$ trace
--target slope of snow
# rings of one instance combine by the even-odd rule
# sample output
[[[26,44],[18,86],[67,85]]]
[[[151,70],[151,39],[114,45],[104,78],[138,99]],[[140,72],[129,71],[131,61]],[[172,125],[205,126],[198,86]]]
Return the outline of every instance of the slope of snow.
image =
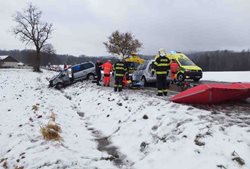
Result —
[[[108,161],[98,160],[108,155],[97,150],[96,149],[96,143],[92,140],[94,139],[86,129],[83,122],[76,113],[71,103],[61,92],[47,87],[46,73],[40,74],[25,70],[0,70],[0,104],[0,159],[6,159],[7,165],[10,169],[16,166],[22,166],[25,168],[33,169],[42,168],[53,168],[57,167],[62,168],[94,168],[98,167],[105,168],[115,168],[111,162]],[[62,127],[62,135],[63,141],[59,142],[52,142],[44,140],[40,132],[40,127],[48,123],[52,111],[57,115],[56,122]],[[31,107],[34,105],[38,105],[38,111],[34,112]]]
[[[74,91],[71,89],[66,89],[65,92],[73,93],[77,93],[73,100],[79,105],[79,110],[86,113],[86,120],[111,139],[115,145],[119,146],[121,151],[127,155],[129,160],[134,163],[133,168],[143,169],[162,168],[162,166],[167,166],[170,168],[200,168],[204,169],[219,168],[216,166],[223,166],[227,168],[239,168],[238,164],[232,161],[232,154],[235,150],[242,158],[246,160],[246,165],[241,168],[249,168],[250,145],[249,124],[243,124],[244,127],[235,125],[230,123],[231,118],[221,113],[214,115],[210,112],[169,102],[158,98],[147,97],[143,92],[132,92],[126,91],[126,93],[120,95],[112,92],[112,89],[95,88],[93,85],[87,84],[81,85],[76,85]],[[83,97],[87,95],[99,96],[97,97]],[[148,119],[143,119],[144,114],[148,116]],[[201,143],[201,146],[195,145]],[[118,106],[120,102],[122,105]],[[249,120],[249,113],[247,117]]]
[[[190,169],[215,169],[219,168],[236,169],[250,169],[250,113],[236,111],[232,113],[206,111],[189,106],[172,103],[166,98],[151,96],[144,90],[125,90],[121,93],[114,93],[112,88],[104,88],[88,82],[80,82],[60,91],[53,89],[47,88],[48,82],[46,77],[52,77],[54,73],[46,71],[41,74],[34,73],[28,70],[0,70],[0,165],[0,169],[3,165],[3,158],[10,169],[20,165],[25,168],[85,168],[110,169],[114,168],[153,169],[166,168],[177,169],[181,168]],[[39,128],[48,123],[52,111],[56,114],[56,121],[62,128],[62,141],[44,141]],[[234,158],[244,159],[245,164],[241,166]],[[38,105],[38,111],[31,110],[33,105]],[[78,116],[77,112],[81,113],[83,117]],[[108,142],[108,145],[103,145]]]
[[[223,82],[250,82],[250,71],[228,71],[224,72],[203,72],[203,76],[202,80],[216,81]]]

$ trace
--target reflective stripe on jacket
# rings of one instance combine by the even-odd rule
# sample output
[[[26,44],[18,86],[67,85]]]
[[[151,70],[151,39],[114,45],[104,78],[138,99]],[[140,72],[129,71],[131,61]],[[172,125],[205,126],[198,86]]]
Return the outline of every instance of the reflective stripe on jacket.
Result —
[[[154,69],[156,72],[156,74],[161,75],[163,75],[168,74],[168,70],[170,69],[170,61],[168,57],[167,56],[161,57],[158,55],[155,58],[154,65]]]
[[[123,77],[126,71],[126,68],[124,63],[122,62],[117,62],[114,66],[115,76],[119,76]]]

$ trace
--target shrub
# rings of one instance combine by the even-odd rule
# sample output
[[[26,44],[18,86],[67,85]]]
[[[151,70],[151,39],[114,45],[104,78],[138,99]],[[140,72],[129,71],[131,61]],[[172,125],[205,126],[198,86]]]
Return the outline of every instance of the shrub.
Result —
[[[42,127],[41,128],[41,132],[43,136],[44,139],[47,140],[53,140],[57,141],[61,140],[61,136],[60,135],[61,129],[59,125],[55,123],[53,124],[48,124]]]
[[[51,117],[50,115],[50,119],[48,123],[48,124],[42,127],[41,128],[41,132],[43,136],[43,137],[45,140],[49,140],[60,141],[62,139],[60,135],[61,131],[62,131],[60,126],[55,122],[56,117],[55,113],[52,112]]]
[[[38,105],[34,105],[33,104],[32,109],[34,112],[38,111]]]

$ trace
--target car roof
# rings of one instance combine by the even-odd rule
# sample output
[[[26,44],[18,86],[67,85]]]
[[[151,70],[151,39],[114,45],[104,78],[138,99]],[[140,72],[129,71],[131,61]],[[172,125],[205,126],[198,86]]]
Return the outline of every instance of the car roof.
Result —
[[[184,58],[189,58],[183,53],[178,53],[170,54],[172,53],[169,54],[168,52],[167,56],[171,59],[175,59]]]
[[[84,64],[90,63],[94,65],[95,67],[95,64],[91,61],[86,61],[88,62],[83,62],[78,64],[72,65],[66,69],[65,70],[72,68],[76,66],[78,66]]]
[[[94,65],[95,64],[91,61],[86,61],[88,62],[83,62],[72,66],[72,67],[84,64],[90,63]]]

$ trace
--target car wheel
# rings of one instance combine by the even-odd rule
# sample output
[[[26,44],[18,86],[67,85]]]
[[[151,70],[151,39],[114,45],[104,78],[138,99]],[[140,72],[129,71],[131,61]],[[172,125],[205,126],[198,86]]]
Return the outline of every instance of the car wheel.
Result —
[[[57,83],[55,88],[59,90],[63,88],[63,84],[61,83]]]
[[[181,82],[185,80],[184,74],[183,73],[179,73],[177,76],[177,80]]]
[[[200,78],[194,78],[193,81],[195,82],[199,82]]]
[[[87,79],[90,80],[94,80],[95,79],[95,75],[93,74],[88,74]]]
[[[144,75],[141,80],[143,82],[144,86],[147,86],[148,84],[146,79]]]

